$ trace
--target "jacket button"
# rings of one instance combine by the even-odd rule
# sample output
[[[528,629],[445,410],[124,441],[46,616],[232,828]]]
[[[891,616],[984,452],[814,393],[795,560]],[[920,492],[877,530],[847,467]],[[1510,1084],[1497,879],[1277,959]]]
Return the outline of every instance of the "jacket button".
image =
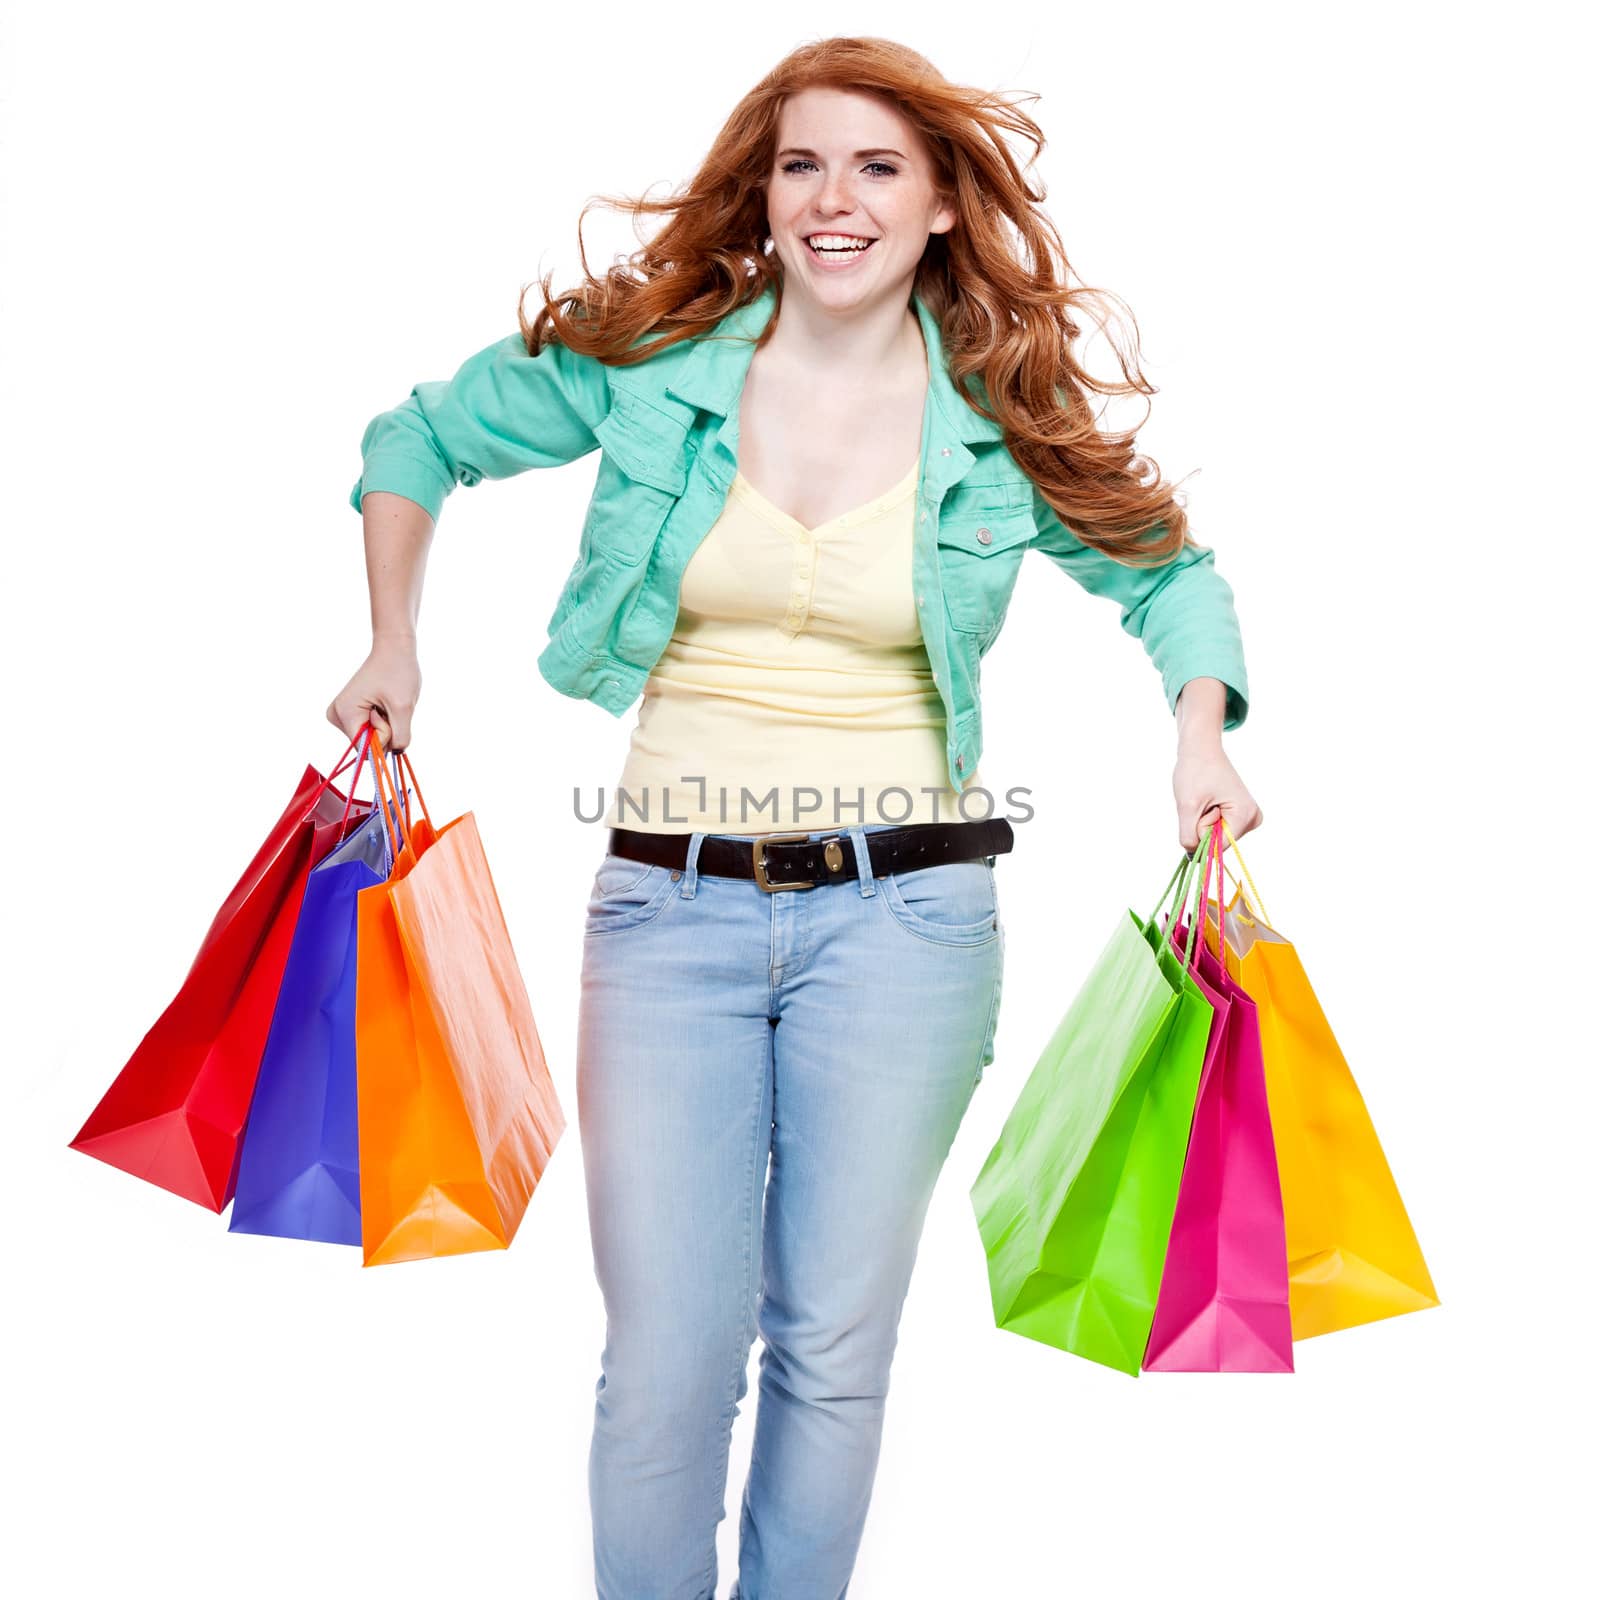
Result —
[[[941,456],[949,456],[951,453],[950,447],[941,447]]]
[[[976,537],[979,543],[987,545],[992,542],[992,533],[990,529],[986,527],[982,527],[977,530]]]
[[[956,766],[958,770],[964,770],[964,757],[958,754],[956,761]]]

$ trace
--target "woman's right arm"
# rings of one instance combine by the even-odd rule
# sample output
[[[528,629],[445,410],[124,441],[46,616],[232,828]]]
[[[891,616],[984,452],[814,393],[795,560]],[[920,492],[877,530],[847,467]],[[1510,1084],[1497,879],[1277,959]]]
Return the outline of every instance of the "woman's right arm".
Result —
[[[373,644],[365,660],[330,705],[326,716],[351,740],[368,722],[378,729],[384,750],[403,751],[410,743],[412,714],[420,693],[421,677],[417,654],[417,633],[426,562],[436,521],[423,506],[394,492],[368,491],[361,501]]]
[[[369,722],[379,729],[385,749],[404,750],[410,742],[412,714],[420,691],[417,628],[427,553],[443,500],[456,486],[509,477],[528,469],[562,465],[599,447],[594,431],[610,408],[609,374],[603,362],[552,343],[529,357],[519,333],[497,341],[469,358],[449,381],[419,383],[403,403],[371,420],[362,439],[363,471],[349,499],[362,512],[373,642],[369,655],[328,707],[327,716],[351,740]]]

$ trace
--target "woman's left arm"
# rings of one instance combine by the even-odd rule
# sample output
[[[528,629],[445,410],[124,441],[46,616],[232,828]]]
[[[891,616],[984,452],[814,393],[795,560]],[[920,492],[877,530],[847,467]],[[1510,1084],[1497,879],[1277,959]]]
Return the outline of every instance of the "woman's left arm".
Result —
[[[1179,753],[1173,777],[1181,847],[1191,853],[1221,810],[1236,837],[1260,825],[1264,816],[1222,750],[1222,733],[1243,724],[1248,710],[1248,690],[1240,629],[1230,586],[1217,570],[1211,549],[1188,543],[1170,561],[1159,566],[1131,566],[1081,542],[1034,485],[1033,506],[1036,534],[1031,543],[1086,590],[1118,603],[1123,630],[1139,639],[1161,675],[1165,696],[1177,722]]]
[[[1227,687],[1217,678],[1199,677],[1189,680],[1181,689],[1176,709],[1178,753],[1172,780],[1178,815],[1181,848],[1192,853],[1198,846],[1200,834],[1211,827],[1219,813],[1225,816],[1235,838],[1261,825],[1264,816],[1221,746]]]

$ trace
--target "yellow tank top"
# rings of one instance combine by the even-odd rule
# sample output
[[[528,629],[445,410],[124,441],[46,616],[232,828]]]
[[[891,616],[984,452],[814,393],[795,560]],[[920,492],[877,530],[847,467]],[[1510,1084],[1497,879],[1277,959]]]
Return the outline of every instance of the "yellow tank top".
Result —
[[[963,821],[947,775],[943,708],[923,642],[913,585],[912,551],[917,464],[894,487],[864,504],[811,530],[775,506],[738,473],[722,512],[684,569],[675,631],[647,681],[621,776],[605,822],[644,831],[756,833],[892,822]]]

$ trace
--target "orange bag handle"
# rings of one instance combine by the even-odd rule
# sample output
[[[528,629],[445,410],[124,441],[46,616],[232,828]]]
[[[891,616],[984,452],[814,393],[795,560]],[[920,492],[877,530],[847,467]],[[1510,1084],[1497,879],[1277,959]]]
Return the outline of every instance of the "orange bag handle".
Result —
[[[402,802],[408,824],[410,824],[409,793],[411,788],[415,788],[423,816],[432,832],[436,833],[426,802],[413,768],[408,752],[403,751],[391,756],[391,760],[404,768],[405,777],[409,782],[409,788],[405,782],[398,784],[403,796]]]
[[[382,747],[382,737],[374,727],[368,747],[379,792],[379,806],[384,811],[386,829],[389,833],[396,859],[402,852],[402,845],[415,856],[408,813],[395,795],[393,783],[385,763],[377,753]],[[392,822],[389,809],[391,802],[394,808]]]

